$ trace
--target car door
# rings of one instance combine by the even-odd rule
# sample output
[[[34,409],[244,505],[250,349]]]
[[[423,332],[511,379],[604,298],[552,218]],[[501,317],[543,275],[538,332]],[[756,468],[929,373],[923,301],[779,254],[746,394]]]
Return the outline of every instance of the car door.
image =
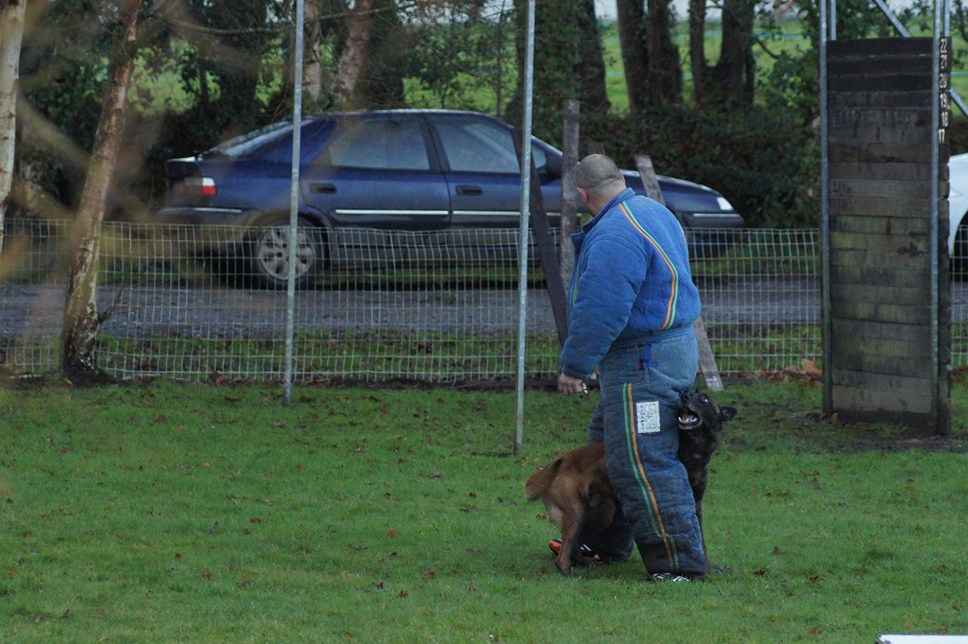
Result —
[[[519,224],[521,191],[519,164],[512,137],[512,129],[507,124],[487,116],[467,113],[432,113],[428,116],[440,152],[442,168],[446,179],[452,206],[451,225],[456,228],[516,228]],[[555,225],[560,212],[560,180],[540,174],[545,202],[545,208]],[[549,151],[536,143],[532,148],[536,167],[543,168]]]
[[[435,154],[428,147],[429,138],[417,116],[408,114],[372,113],[341,117],[317,157],[304,170],[301,182],[304,202],[323,215],[336,227],[357,227],[410,230],[431,230],[447,227],[450,216],[450,201],[446,182],[439,169]]]

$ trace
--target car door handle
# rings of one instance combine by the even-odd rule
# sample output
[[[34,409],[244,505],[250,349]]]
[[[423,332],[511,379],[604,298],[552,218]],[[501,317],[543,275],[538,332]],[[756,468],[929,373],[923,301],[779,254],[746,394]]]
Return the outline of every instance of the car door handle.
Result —
[[[316,182],[310,182],[309,185],[310,193],[317,194],[332,194],[337,192],[336,186],[330,183]]]
[[[479,186],[473,185],[457,185],[456,190],[457,194],[462,196],[475,195],[480,195],[484,192],[482,190]]]

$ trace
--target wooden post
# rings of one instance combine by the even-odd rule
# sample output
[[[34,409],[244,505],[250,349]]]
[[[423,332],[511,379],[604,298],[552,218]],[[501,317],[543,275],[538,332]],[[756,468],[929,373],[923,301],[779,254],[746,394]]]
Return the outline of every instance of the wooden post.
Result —
[[[699,355],[700,369],[704,377],[707,386],[710,390],[717,391],[723,390],[723,386],[701,315],[694,324],[699,347]],[[650,156],[646,155],[635,155],[636,163],[646,192],[646,196],[664,205],[665,203]]]
[[[567,336],[567,315],[565,293],[557,255],[541,193],[541,183],[532,159],[531,169],[530,218],[531,227],[544,275],[558,334],[559,344],[563,345]],[[522,132],[518,127],[514,129],[514,141],[518,158],[521,158],[521,146]]]
[[[843,39],[830,42],[827,51],[826,146],[828,162],[825,191],[826,213],[821,223],[828,241],[824,250],[824,411],[847,421],[902,423],[930,434],[951,432],[951,298],[946,249],[948,226],[945,173],[948,157],[946,122],[951,43],[947,37],[936,43],[932,38]]]
[[[563,284],[568,283],[574,266],[574,247],[570,237],[578,229],[578,198],[575,177],[576,167],[578,160],[580,103],[574,100],[566,100],[564,107],[563,141],[560,230],[559,235],[560,271]]]

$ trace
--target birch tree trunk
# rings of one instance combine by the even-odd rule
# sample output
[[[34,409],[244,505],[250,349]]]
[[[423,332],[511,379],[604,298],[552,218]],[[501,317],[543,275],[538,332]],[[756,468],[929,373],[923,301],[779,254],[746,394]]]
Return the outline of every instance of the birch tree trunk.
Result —
[[[322,39],[322,31],[320,23],[322,0],[306,0],[304,10],[304,53],[303,88],[312,111],[318,108],[322,94],[323,75],[320,57],[320,47]]]
[[[14,156],[16,137],[16,105],[18,93],[19,63],[23,32],[26,0],[0,0],[0,255],[4,247],[5,219],[14,171]]]
[[[109,65],[109,80],[84,187],[80,199],[74,233],[76,248],[69,271],[61,344],[61,366],[64,373],[80,377],[91,376],[96,373],[95,353],[97,337],[101,321],[96,304],[97,275],[101,230],[108,194],[120,151],[128,85],[134,68],[140,12],[142,0],[122,0],[120,4],[120,33],[112,47]]]
[[[347,40],[339,61],[337,75],[334,80],[333,89],[334,100],[338,108],[343,109],[353,107],[352,103],[369,47],[373,21],[372,14],[373,0],[356,0],[355,5],[349,16],[349,31]]]

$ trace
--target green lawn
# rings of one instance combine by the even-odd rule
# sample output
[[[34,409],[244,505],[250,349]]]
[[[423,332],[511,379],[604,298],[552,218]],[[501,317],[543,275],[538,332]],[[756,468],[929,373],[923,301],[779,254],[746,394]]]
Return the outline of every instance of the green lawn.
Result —
[[[7,641],[92,640],[530,641],[637,641],[770,642],[803,640],[870,642],[881,632],[968,633],[965,500],[968,489],[967,387],[955,385],[956,433],[949,439],[919,438],[892,426],[852,427],[819,416],[819,387],[797,383],[732,384],[716,398],[740,408],[714,466],[705,505],[710,560],[727,571],[698,584],[646,585],[641,561],[579,571],[577,578],[563,579],[552,565],[545,541],[554,534],[543,507],[523,500],[523,483],[536,466],[582,442],[595,395],[571,399],[546,391],[527,392],[524,452],[513,454],[515,394],[442,389],[298,388],[289,408],[277,389],[159,383],[76,390],[59,387],[0,389],[0,638]]]

